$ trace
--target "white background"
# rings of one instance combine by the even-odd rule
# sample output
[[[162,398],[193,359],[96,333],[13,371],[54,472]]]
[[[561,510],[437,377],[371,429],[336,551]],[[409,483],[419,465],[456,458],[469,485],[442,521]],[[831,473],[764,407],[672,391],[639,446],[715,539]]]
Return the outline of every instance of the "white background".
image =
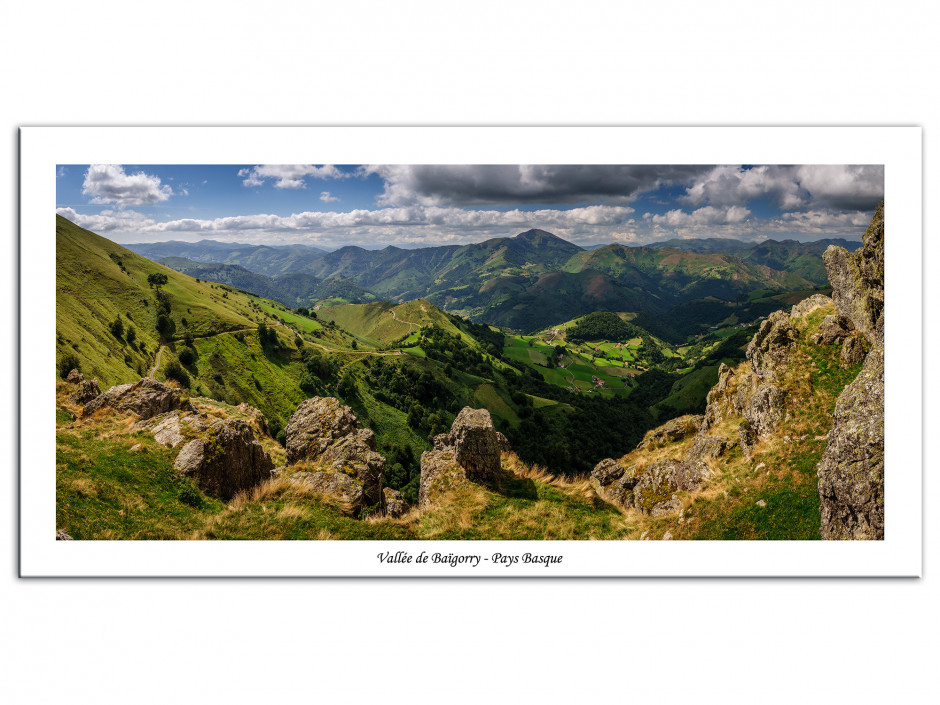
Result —
[[[12,328],[3,347],[6,403],[0,421],[7,458],[2,548],[5,570],[0,598],[0,687],[10,702],[257,702],[291,697],[307,701],[471,702],[479,699],[574,702],[598,699],[715,702],[761,701],[925,702],[937,696],[938,582],[931,572],[936,533],[929,510],[937,499],[929,444],[925,464],[925,577],[918,580],[289,581],[17,580]],[[925,126],[925,233],[938,203],[931,176],[936,157],[937,10],[923,2],[675,2],[629,6],[625,3],[477,2],[333,3],[297,11],[295,4],[269,1],[249,13],[239,3],[89,2],[5,5],[2,13],[4,157],[0,178],[11,242],[6,320],[13,321],[17,125],[36,124],[915,124]],[[926,262],[911,261],[932,271],[933,247],[925,240]],[[936,393],[935,375],[926,369],[926,398]],[[929,328],[925,358],[935,351],[935,328]],[[936,287],[926,280],[928,318]]]

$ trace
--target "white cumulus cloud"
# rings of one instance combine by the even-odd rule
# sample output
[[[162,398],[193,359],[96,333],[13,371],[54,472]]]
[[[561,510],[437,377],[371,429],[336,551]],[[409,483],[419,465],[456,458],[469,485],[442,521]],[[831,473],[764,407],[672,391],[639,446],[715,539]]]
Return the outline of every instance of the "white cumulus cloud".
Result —
[[[322,191],[320,195],[320,200],[327,203],[332,202],[336,202],[340,200],[339,198],[334,196],[328,191]]]
[[[274,180],[274,188],[287,189],[299,189],[306,188],[305,178],[309,177],[319,179],[340,179],[352,177],[351,173],[345,172],[332,165],[257,165],[249,169],[245,168],[238,171],[238,176],[243,177],[243,184],[247,187],[255,187],[260,186],[268,179]]]
[[[121,206],[135,205],[139,206],[165,201],[173,195],[172,187],[162,184],[159,177],[141,172],[130,174],[126,173],[124,167],[120,165],[96,164],[89,166],[84,179],[82,193],[91,197],[92,204],[115,204]]]

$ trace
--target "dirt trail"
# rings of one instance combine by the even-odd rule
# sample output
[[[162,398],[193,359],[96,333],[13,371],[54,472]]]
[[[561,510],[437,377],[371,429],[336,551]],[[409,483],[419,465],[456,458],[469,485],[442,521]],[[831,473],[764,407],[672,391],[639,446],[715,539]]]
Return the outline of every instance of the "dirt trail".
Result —
[[[149,377],[153,378],[161,363],[162,354],[166,347],[166,345],[161,345],[156,356],[155,364],[148,374]]]
[[[415,323],[406,321],[399,319],[395,310],[390,308],[389,312],[397,322],[420,328],[421,326]],[[424,307],[421,308],[424,310]]]

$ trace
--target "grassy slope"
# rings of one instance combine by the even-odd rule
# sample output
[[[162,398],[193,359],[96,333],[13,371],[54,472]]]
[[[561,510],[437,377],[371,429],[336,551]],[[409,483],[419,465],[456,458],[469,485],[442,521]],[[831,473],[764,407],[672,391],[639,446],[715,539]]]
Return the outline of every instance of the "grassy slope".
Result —
[[[226,292],[208,283],[198,283],[189,277],[146,259],[61,217],[56,215],[57,263],[56,317],[57,358],[70,353],[77,356],[86,375],[98,378],[103,387],[135,380],[140,376],[136,369],[149,370],[159,346],[159,338],[156,332],[156,302],[153,289],[147,283],[147,276],[158,272],[167,275],[168,283],[163,287],[173,303],[171,315],[179,335],[188,330],[197,336],[254,326],[247,297]],[[119,316],[125,329],[133,325],[144,350],[126,343],[126,334],[119,339],[110,333],[109,326]]]

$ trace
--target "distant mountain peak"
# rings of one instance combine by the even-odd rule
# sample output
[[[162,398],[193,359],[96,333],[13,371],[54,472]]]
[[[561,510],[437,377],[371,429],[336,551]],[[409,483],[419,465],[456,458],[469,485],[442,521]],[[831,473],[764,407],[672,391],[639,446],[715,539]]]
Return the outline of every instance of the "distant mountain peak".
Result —
[[[562,240],[559,238],[553,234],[547,231],[539,229],[530,229],[517,235],[515,239],[518,239],[532,242],[547,239]]]

